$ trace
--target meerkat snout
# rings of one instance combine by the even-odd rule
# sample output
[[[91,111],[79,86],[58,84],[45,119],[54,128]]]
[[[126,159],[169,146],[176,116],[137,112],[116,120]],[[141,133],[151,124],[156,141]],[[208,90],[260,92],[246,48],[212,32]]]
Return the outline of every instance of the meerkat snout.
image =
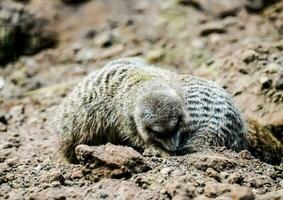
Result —
[[[188,115],[184,104],[182,99],[175,90],[170,88],[158,89],[147,88],[137,101],[135,108],[135,112],[134,119],[137,126],[138,132],[143,140],[147,143],[153,143],[157,145],[170,152],[176,152],[180,147],[181,141],[181,135],[185,132],[187,127],[188,127],[187,118]]]
[[[168,138],[160,138],[157,136],[155,136],[154,140],[159,144],[161,144],[163,148],[172,153],[175,152],[176,152],[181,148],[179,147],[180,141],[180,133],[178,130],[176,133],[172,133],[172,135]]]

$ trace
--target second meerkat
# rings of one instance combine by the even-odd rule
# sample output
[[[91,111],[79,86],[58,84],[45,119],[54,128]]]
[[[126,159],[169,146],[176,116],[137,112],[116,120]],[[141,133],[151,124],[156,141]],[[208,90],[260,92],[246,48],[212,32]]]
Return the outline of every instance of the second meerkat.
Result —
[[[237,151],[246,148],[246,129],[242,118],[227,92],[213,82],[188,75],[182,75],[148,65],[143,60],[136,58],[125,58],[112,61],[100,69],[93,72],[77,85],[71,93],[62,103],[58,123],[58,129],[61,139],[61,149],[67,159],[71,162],[77,162],[75,154],[75,147],[80,144],[98,145],[110,142],[114,144],[123,144],[141,150],[153,147],[162,149],[168,152],[176,152],[186,149],[192,151],[211,146],[224,146]]]

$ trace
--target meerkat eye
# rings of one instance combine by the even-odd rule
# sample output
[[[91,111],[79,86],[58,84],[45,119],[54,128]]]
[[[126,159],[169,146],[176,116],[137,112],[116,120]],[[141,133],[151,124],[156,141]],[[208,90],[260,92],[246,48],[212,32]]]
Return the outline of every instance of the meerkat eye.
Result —
[[[148,132],[153,134],[155,136],[153,137],[162,138],[166,138],[166,135],[164,133],[154,130],[150,127],[146,127],[146,129]]]
[[[182,116],[179,116],[178,120],[177,121],[177,122],[172,130],[172,134],[174,134],[179,130],[180,124],[182,120]]]

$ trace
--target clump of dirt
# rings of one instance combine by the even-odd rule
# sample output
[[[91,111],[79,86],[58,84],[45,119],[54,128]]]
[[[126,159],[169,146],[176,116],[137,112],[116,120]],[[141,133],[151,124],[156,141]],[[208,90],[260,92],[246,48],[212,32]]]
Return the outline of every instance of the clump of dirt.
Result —
[[[1,64],[0,75],[0,198],[13,199],[153,199],[281,199],[283,194],[282,137],[283,126],[282,69],[282,1],[218,1],[204,0],[198,1],[182,0],[150,1],[118,0],[114,1],[92,0],[75,3],[65,3],[61,1],[46,1],[30,0],[17,3],[10,1],[1,1],[0,18],[8,28],[0,36],[0,40],[4,39],[5,48],[0,48],[0,60],[5,61]],[[181,156],[173,156],[165,158],[155,157],[144,157],[133,149],[109,144],[97,147],[77,146],[77,154],[81,163],[76,165],[65,162],[58,151],[58,135],[49,124],[54,118],[54,113],[58,105],[72,88],[74,84],[86,75],[110,60],[126,56],[140,56],[157,65],[182,73],[188,73],[201,76],[215,81],[228,90],[247,121],[250,145],[249,149],[237,153],[221,147]],[[53,41],[53,37],[44,37],[52,32],[56,32],[57,47],[45,50],[45,41]],[[18,59],[14,60],[14,49]]]
[[[86,166],[83,170],[85,174],[84,175],[89,179],[93,181],[97,181],[102,178],[127,178],[131,177],[133,173],[139,173],[144,172],[149,170],[149,167],[145,163],[141,155],[130,147],[116,146],[110,144],[102,145],[96,147],[90,147],[86,145],[78,145],[76,148],[76,155],[80,163]]]

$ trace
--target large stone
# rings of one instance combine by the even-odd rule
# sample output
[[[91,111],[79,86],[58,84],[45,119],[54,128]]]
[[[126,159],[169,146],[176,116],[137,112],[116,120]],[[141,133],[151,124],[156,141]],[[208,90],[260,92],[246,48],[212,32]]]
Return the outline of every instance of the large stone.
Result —
[[[91,180],[96,181],[104,177],[113,178],[129,178],[134,173],[138,173],[146,171],[149,169],[143,158],[140,153],[137,152],[133,149],[129,147],[113,145],[109,143],[105,145],[96,146],[78,145],[75,150],[76,151],[76,155],[80,163],[84,165],[83,173]]]

